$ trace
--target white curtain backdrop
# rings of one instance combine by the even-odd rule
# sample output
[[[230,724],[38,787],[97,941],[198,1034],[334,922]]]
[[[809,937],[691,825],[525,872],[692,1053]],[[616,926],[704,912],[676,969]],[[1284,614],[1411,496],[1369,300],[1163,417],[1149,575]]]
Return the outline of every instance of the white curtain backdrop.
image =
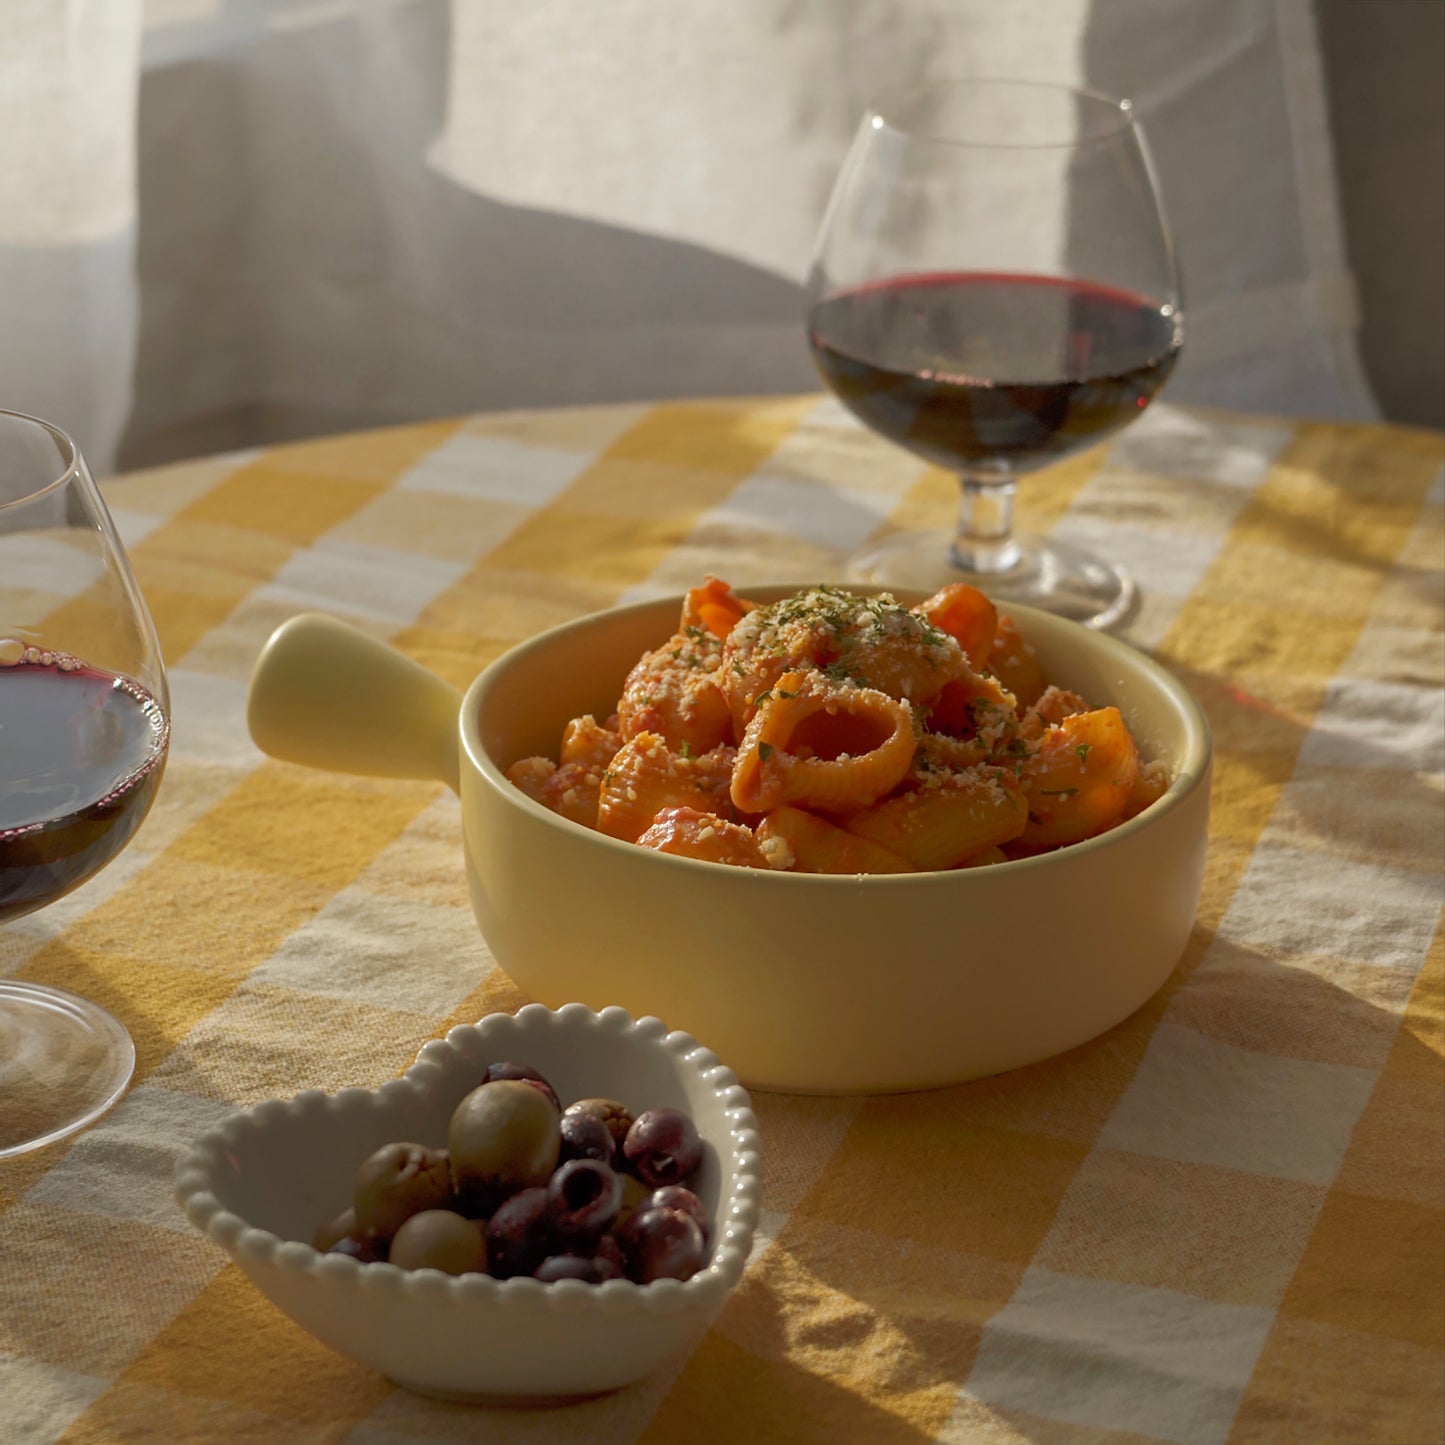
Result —
[[[1131,96],[1149,131],[1185,268],[1189,338],[1169,398],[1269,412],[1364,417],[1375,413],[1356,358],[1353,289],[1344,261],[1320,70],[1309,0],[688,0],[608,0],[5,0],[0,61],[0,406],[36,412],[76,433],[98,471],[282,437],[501,407],[816,387],[802,340],[797,294],[831,182],[869,97],[900,81],[976,73],[1062,80]]]
[[[142,17],[141,0],[6,0],[0,15],[0,408],[40,415],[77,433],[102,464],[112,460],[130,413],[139,298],[136,276],[136,116]]]

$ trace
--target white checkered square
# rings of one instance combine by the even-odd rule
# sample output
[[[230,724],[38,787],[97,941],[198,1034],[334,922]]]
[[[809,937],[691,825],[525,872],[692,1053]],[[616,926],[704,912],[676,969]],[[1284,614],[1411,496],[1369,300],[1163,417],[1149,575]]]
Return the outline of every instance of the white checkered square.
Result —
[[[962,1394],[1004,1409],[1015,1408],[1052,1421],[1192,1445],[1222,1445],[1274,1316],[1266,1309],[1216,1304],[1181,1293],[1056,1274],[1030,1268],[1010,1302],[985,1326],[978,1353]]]
[[[826,394],[812,410],[803,418],[802,427],[862,431],[866,430],[856,416],[832,394]]]
[[[38,591],[61,599],[77,595],[101,577],[104,568],[103,559],[94,552],[56,539],[23,532],[0,537],[0,586],[5,592]]]
[[[1126,569],[1144,593],[1183,599],[1191,594],[1219,552],[1224,540],[1221,533],[1204,531],[1187,534],[1110,521],[1095,513],[1070,512],[1060,519],[1051,532],[1051,538],[1083,548],[1103,560]]]
[[[460,563],[329,537],[289,557],[270,584],[257,589],[253,596],[262,601],[277,602],[296,609],[328,611],[400,626],[413,622],[428,602],[455,582],[466,570]]]
[[[1431,874],[1388,868],[1319,851],[1294,848],[1265,841],[1256,848],[1226,913],[1221,930],[1235,942],[1258,949],[1279,960],[1325,957],[1417,972],[1430,943],[1441,903],[1439,878]]]
[[[1445,770],[1445,695],[1436,689],[1363,679],[1342,678],[1332,681],[1300,753],[1300,765],[1339,767],[1374,767],[1438,773]]]
[[[593,460],[591,454],[531,446],[498,435],[476,435],[462,430],[431,451],[396,481],[397,489],[431,491],[538,508],[556,498]]]
[[[186,762],[248,770],[261,763],[263,755],[251,740],[246,721],[247,685],[239,680],[222,678],[179,667],[168,674],[172,725],[169,753],[172,764]]]
[[[78,1137],[64,1158],[47,1173],[26,1197],[29,1203],[89,1213],[178,1232],[189,1232],[191,1227],[172,1197],[172,1180],[178,1158],[191,1143],[233,1111],[230,1105],[150,1085],[134,1088],[111,1113]]]
[[[1138,594],[1134,612],[1123,625],[1120,635],[1132,645],[1143,651],[1153,652],[1162,646],[1173,624],[1188,600],[1142,587]]]
[[[319,913],[284,941],[274,954],[250,976],[255,985],[276,985],[354,1002],[431,1016],[445,1016],[471,992],[492,964],[469,907],[384,897],[353,885],[338,892]]]
[[[6,1391],[3,1414],[5,1436],[7,1440],[35,1445],[59,1440],[71,1424],[110,1384],[108,1380],[0,1352],[0,1369],[5,1375]]]
[[[714,526],[775,534],[846,552],[857,549],[890,513],[903,492],[850,490],[799,477],[772,474],[758,471],[738,486],[720,506],[711,509],[698,520],[698,529]]]
[[[1189,414],[1167,405],[1155,405],[1118,436],[1108,447],[1106,466],[1134,470],[1163,478],[1176,477],[1196,482],[1207,482],[1247,491],[1257,487],[1294,434],[1288,425],[1262,420],[1210,417]]]
[[[1356,1121],[1376,1078],[1371,1071],[1342,1065],[1275,1056],[1230,1044],[1167,1021],[1157,1027],[1138,1069],[1099,1136],[1100,1147],[1324,1185],[1334,1180]]]
[[[127,550],[135,547],[168,519],[161,516],[141,511],[122,508],[110,508],[110,515],[122,542]]]

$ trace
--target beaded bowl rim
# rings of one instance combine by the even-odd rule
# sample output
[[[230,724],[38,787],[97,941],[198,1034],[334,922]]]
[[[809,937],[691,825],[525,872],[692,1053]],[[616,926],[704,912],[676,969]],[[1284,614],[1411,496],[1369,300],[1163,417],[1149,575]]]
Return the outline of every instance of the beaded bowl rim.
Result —
[[[514,1013],[493,1013],[426,1043],[406,1072],[374,1089],[348,1086],[331,1095],[315,1088],[238,1111],[201,1135],[177,1163],[173,1193],[188,1219],[245,1267],[274,1267],[289,1274],[309,1277],[335,1289],[411,1295],[446,1308],[491,1304],[577,1314],[669,1313],[698,1310],[720,1302],[743,1275],[758,1222],[761,1196],[760,1136],[750,1097],[732,1070],[685,1031],[671,1029],[652,1015],[636,1019],[615,1005],[596,1012],[577,1002],[555,1009],[529,1003]],[[616,1279],[599,1285],[573,1280],[546,1283],[527,1277],[500,1280],[484,1274],[451,1276],[430,1268],[406,1270],[386,1262],[364,1263],[342,1254],[324,1254],[305,1241],[289,1240],[250,1223],[226,1207],[214,1191],[217,1172],[229,1152],[251,1146],[279,1127],[322,1127],[355,1114],[386,1109],[424,1097],[473,1065],[474,1052],[504,1040],[510,1044],[538,1032],[575,1032],[580,1029],[604,1031],[668,1055],[675,1069],[696,1075],[718,1100],[728,1124],[726,1142],[714,1138],[722,1177],[711,1261],[688,1280],[660,1280],[645,1284]]]

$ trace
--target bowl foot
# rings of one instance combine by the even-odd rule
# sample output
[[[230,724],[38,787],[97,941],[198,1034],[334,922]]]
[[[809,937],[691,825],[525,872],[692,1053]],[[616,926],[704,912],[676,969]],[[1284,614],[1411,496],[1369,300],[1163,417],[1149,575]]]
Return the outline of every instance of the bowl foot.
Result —
[[[470,1405],[482,1405],[503,1408],[533,1408],[564,1407],[603,1397],[623,1387],[616,1386],[593,1391],[562,1394],[538,1394],[452,1390],[434,1387],[389,1376],[393,1383],[416,1394],[447,1403]]]

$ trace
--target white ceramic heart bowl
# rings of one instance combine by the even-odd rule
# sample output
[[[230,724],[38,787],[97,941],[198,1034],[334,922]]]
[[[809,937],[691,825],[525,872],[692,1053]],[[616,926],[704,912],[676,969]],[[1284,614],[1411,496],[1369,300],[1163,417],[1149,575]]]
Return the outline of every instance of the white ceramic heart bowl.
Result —
[[[335,619],[311,613],[289,620],[270,639],[253,672],[247,720],[258,747],[282,759],[349,772],[444,779],[460,792],[467,873],[474,913],[496,960],[530,998],[551,1005],[574,1000],[657,1015],[708,1040],[751,1087],[803,1092],[883,1092],[952,1084],[1035,1062],[1090,1040],[1138,1009],[1175,968],[1193,925],[1205,862],[1211,754],[1208,726],[1199,705],[1166,669],[1121,641],[1037,610],[1008,607],[1051,681],[1121,710],[1146,759],[1163,762],[1172,780],[1164,797],[1115,830],[1049,854],[977,869],[884,876],[826,876],[737,868],[668,855],[607,837],[548,811],[509,782],[504,768],[522,757],[555,754],[566,721],[584,713],[607,717],[635,660],[675,632],[683,599],[675,597],[594,613],[516,646],[479,674],[464,696],[408,658]],[[763,603],[798,590],[787,585],[738,589]],[[900,603],[923,600],[895,589]]]
[[[750,1100],[733,1072],[690,1036],[611,1006],[597,1014],[579,1004],[552,1011],[533,1003],[514,1015],[494,1014],[425,1045],[407,1073],[375,1090],[310,1091],[237,1113],[201,1138],[178,1164],[174,1193],[189,1219],[222,1247],[269,1300],[326,1345],[416,1391],[458,1400],[539,1400],[586,1396],[632,1383],[695,1345],[742,1274],[753,1240],[760,1202],[759,1136]],[[530,1064],[550,1080],[564,1101],[588,1096],[616,1098],[634,1112],[664,1105],[687,1110],[704,1140],[705,1154],[695,1188],[710,1216],[711,1262],[687,1281],[556,1283],[415,1271],[318,1252],[308,1243],[317,1227],[348,1206],[357,1166],[376,1148],[399,1139],[444,1148],[449,1115],[490,1063],[505,1059]]]

